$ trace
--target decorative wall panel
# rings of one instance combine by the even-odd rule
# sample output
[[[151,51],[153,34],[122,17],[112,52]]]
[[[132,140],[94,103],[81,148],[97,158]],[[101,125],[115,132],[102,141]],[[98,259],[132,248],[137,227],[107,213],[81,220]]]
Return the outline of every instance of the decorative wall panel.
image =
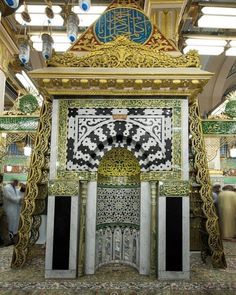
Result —
[[[126,225],[130,225],[135,228],[139,228],[140,218],[140,188],[132,188],[102,187],[98,187],[97,196],[97,228],[100,228],[106,225],[112,226],[125,224]]]
[[[139,252],[138,254],[139,242],[140,216],[140,185],[136,185],[135,187],[119,186],[107,187],[103,185],[98,185],[97,196],[96,243],[96,266],[98,267],[104,264],[114,262],[122,262],[138,267],[139,263]]]
[[[102,229],[96,231],[96,269],[102,265],[109,263],[123,263],[131,265],[137,268],[139,267],[139,230],[133,229],[128,228],[130,227],[122,228],[118,226],[113,230],[109,227]]]
[[[68,135],[67,142],[67,161],[66,166],[67,170],[83,171],[81,170],[97,171],[99,163],[103,155],[114,147],[124,147],[131,151],[138,160],[142,171],[167,171],[172,169],[172,108],[124,108],[120,109],[116,108],[68,108],[68,120],[67,125]]]

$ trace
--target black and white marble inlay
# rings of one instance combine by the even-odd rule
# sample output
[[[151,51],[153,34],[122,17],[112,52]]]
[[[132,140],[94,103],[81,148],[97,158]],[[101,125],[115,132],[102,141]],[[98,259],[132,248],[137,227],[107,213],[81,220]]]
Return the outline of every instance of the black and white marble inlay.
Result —
[[[171,170],[172,166],[172,108],[156,108],[152,109],[130,108],[119,109],[113,108],[68,108],[68,130],[67,153],[67,170],[71,170],[82,171],[86,170],[91,171],[97,171],[98,166],[101,159],[105,153],[115,147],[124,147],[133,152],[135,156],[138,160],[142,171],[146,171]]]

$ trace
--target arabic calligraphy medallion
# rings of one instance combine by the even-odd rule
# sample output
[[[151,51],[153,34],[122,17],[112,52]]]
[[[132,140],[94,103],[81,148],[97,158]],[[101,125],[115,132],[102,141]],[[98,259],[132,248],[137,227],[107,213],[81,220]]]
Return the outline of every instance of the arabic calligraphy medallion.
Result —
[[[138,43],[146,43],[152,34],[153,27],[151,23],[147,16],[140,11],[136,9],[132,8],[116,8],[107,11],[99,18],[95,24],[94,28],[94,32],[96,37],[99,41],[104,43],[109,42],[113,40],[117,37],[121,35],[125,35],[127,37],[131,40]]]

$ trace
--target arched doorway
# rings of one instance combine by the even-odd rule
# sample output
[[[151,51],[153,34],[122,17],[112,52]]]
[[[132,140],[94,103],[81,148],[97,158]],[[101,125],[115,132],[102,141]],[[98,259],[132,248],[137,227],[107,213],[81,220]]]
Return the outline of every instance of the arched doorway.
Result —
[[[99,165],[98,172],[97,203],[96,230],[96,268],[109,263],[123,263],[128,264],[138,269],[139,267],[139,252],[140,212],[140,167],[138,161],[132,153],[125,148],[115,147],[105,154]]]

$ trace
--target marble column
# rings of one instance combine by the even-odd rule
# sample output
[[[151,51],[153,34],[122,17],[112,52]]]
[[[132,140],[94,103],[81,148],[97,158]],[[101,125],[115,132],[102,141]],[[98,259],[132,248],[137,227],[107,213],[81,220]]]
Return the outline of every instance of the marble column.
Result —
[[[151,241],[150,260],[150,273],[151,275],[155,275],[157,274],[156,270],[157,262],[157,186],[156,182],[152,181],[150,182],[151,192]]]
[[[95,272],[95,256],[96,234],[96,210],[97,188],[97,182],[95,181],[90,181],[88,184],[88,196],[86,208],[86,234],[85,239],[86,243],[85,258],[85,274],[94,274]]]
[[[87,189],[88,185],[87,181],[81,181],[81,186],[80,197],[81,195],[80,202],[80,212],[79,217],[80,215],[79,222],[79,250],[78,269],[78,276],[83,276],[85,273],[85,248],[86,244],[85,243],[86,223],[86,213],[87,193]]]
[[[0,69],[0,86],[1,84],[0,91],[0,114],[2,114],[4,110],[4,103],[5,93],[5,89],[6,77],[4,72]]]
[[[58,148],[59,124],[59,100],[53,99],[52,110],[52,116],[51,135],[51,145],[50,147],[51,151],[50,156],[50,167],[49,176],[50,180],[53,180],[57,178],[57,174],[58,152]]]
[[[147,275],[150,273],[150,237],[151,231],[150,233],[151,223],[151,197],[150,186],[149,182],[146,182],[142,181],[141,184],[141,198],[140,207],[141,205],[140,212],[140,261],[140,268],[139,270],[140,274]]]

